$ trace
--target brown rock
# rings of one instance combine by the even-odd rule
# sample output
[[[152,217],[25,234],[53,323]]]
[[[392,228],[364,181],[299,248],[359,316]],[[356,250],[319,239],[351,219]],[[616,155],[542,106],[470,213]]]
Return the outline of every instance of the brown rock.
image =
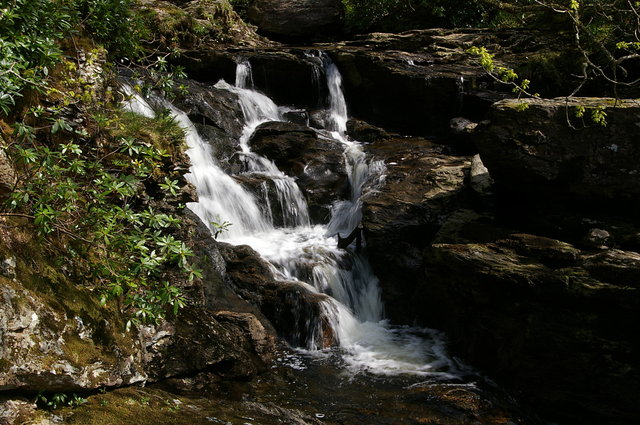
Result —
[[[411,323],[406,304],[411,298],[406,296],[422,273],[422,251],[430,244],[431,240],[450,214],[460,207],[466,196],[467,188],[466,183],[471,165],[470,157],[456,157],[443,154],[443,147],[423,139],[411,138],[393,138],[366,146],[367,150],[377,159],[383,159],[386,166],[384,184],[363,197],[363,224],[367,250],[373,267],[381,282],[387,313],[392,319]]]
[[[250,20],[258,26],[260,32],[282,38],[315,39],[335,35],[341,31],[343,12],[342,2],[338,0],[254,0],[248,12]]]
[[[322,305],[327,299],[326,295],[312,292],[297,282],[275,281],[269,265],[249,246],[234,246],[221,244],[221,252],[226,262],[226,273],[237,294],[260,309],[281,335],[293,346],[302,347],[314,345],[318,348],[329,347],[336,344],[335,337],[327,319],[324,315]]]
[[[640,148],[633,135],[637,134],[640,121],[640,102],[636,100],[621,100],[601,98],[542,99],[504,100],[493,104],[489,120],[479,127],[476,143],[483,161],[500,189],[510,194],[516,194],[521,197],[542,196],[570,197],[589,204],[599,201],[621,205],[626,202],[636,205],[640,196]],[[607,126],[602,126],[589,121],[590,112],[601,106],[606,114]],[[585,118],[576,118],[576,113],[584,108]],[[528,105],[527,109],[522,111],[519,105]]]
[[[16,174],[3,149],[0,149],[0,200],[5,199],[10,193],[13,189],[16,179]]]
[[[297,183],[306,198],[312,222],[325,223],[330,214],[331,203],[344,195],[348,187],[348,179],[343,155],[344,145],[334,140],[318,137],[315,131],[305,126],[287,122],[268,122],[262,124],[257,128],[249,141],[253,151],[274,161],[280,170],[286,174],[297,179]],[[278,201],[271,204],[277,205]]]
[[[640,390],[639,362],[633,353],[640,345],[636,330],[640,324],[637,311],[639,305],[640,257],[636,253],[611,250],[596,254],[584,252],[569,244],[554,239],[524,234],[514,234],[506,238],[487,243],[438,243],[425,251],[425,276],[423,282],[411,297],[419,308],[415,310],[423,323],[445,330],[450,338],[452,349],[520,393],[525,400],[535,404],[543,415],[560,422],[603,423],[628,423],[640,413],[633,395]]]

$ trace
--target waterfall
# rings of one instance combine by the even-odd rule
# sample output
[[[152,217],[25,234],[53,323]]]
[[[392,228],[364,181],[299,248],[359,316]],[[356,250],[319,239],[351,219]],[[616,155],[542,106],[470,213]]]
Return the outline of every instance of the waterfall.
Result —
[[[306,202],[294,180],[279,170],[273,162],[251,151],[250,137],[261,122],[282,120],[281,109],[270,99],[252,88],[251,66],[247,60],[239,60],[235,86],[221,80],[214,86],[237,94],[245,119],[245,125],[239,142],[245,168],[242,173],[265,179],[257,196],[248,192],[233,178],[223,172],[212,155],[211,148],[199,135],[185,113],[168,104],[169,108],[187,133],[188,154],[193,164],[186,178],[196,186],[200,201],[188,205],[206,224],[228,222],[233,225],[219,237],[232,244],[248,244],[272,264],[280,279],[299,282],[310,290],[330,295],[321,307],[335,334],[339,347],[335,349],[345,367],[356,372],[366,371],[378,374],[409,374],[440,378],[454,378],[459,372],[457,365],[446,355],[442,336],[436,331],[421,328],[393,327],[384,318],[378,281],[364,255],[337,248],[336,232],[350,232],[360,224],[363,189],[383,180],[384,164],[380,161],[370,161],[357,143],[346,136],[347,107],[338,70],[326,54],[320,54],[322,66],[316,73],[325,76],[329,94],[327,114],[330,118],[322,135],[342,142],[351,188],[350,199],[333,204],[331,221],[324,225],[310,225]],[[267,182],[272,182],[289,219],[283,227],[274,227]],[[311,337],[304,348],[313,352],[323,349],[319,338]]]
[[[325,65],[325,70],[327,78],[327,84],[329,92],[329,118],[328,129],[338,133],[340,137],[344,137],[347,130],[346,124],[348,120],[346,99],[345,99],[342,88],[342,77],[336,65],[331,61],[326,53],[322,52],[321,57]]]
[[[384,176],[384,161],[370,161],[362,150],[360,144],[349,139],[346,135],[346,124],[348,120],[347,105],[342,86],[342,77],[337,67],[330,59],[326,53],[321,52],[320,56],[326,77],[329,94],[328,129],[333,137],[345,145],[344,156],[350,184],[350,197],[346,200],[336,201],[332,207],[332,216],[327,231],[327,235],[334,235],[338,234],[346,238],[361,222],[361,203],[362,189],[367,182],[373,187],[382,183]],[[369,180],[378,179],[377,185]]]
[[[252,81],[250,64],[246,61],[242,61],[237,65],[236,82],[240,86],[232,86],[222,80],[217,83],[215,87],[233,92],[238,96],[245,119],[245,124],[240,140],[241,154],[244,161],[246,174],[257,176],[268,179],[273,182],[280,207],[283,212],[283,222],[290,226],[308,226],[310,222],[307,205],[299,188],[293,179],[279,170],[273,162],[252,152],[249,145],[249,141],[251,136],[260,124],[270,121],[282,121],[282,115],[277,105],[269,98],[261,93],[246,87],[247,83]],[[264,204],[269,204],[268,191],[265,191],[263,200]]]
[[[240,58],[237,63],[235,83],[235,87],[242,88],[253,89],[253,78],[251,66],[250,62],[244,58]]]

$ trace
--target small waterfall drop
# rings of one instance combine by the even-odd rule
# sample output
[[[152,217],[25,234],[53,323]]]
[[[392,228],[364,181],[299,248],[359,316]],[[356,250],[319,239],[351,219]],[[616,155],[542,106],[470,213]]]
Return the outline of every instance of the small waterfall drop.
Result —
[[[272,161],[251,151],[249,144],[251,136],[260,124],[271,121],[282,121],[282,115],[278,107],[271,99],[259,92],[246,87],[250,81],[252,85],[251,67],[248,61],[240,61],[237,66],[236,79],[236,86],[232,86],[222,80],[217,83],[215,87],[233,92],[238,96],[245,119],[245,124],[240,141],[241,153],[245,167],[245,173],[267,179],[273,183],[280,208],[283,213],[283,221],[286,226],[294,227],[299,226],[308,226],[310,222],[307,206],[303,196],[293,178],[288,176],[278,169]],[[263,204],[269,204],[268,189],[263,192]]]
[[[245,117],[245,126],[239,142],[245,165],[244,174],[262,177],[277,188],[279,202],[287,206],[291,220],[283,227],[275,227],[266,187],[261,200],[247,191],[233,178],[223,172],[212,155],[211,148],[199,135],[185,113],[171,105],[167,105],[186,132],[192,166],[187,177],[197,188],[200,201],[188,205],[206,224],[228,222],[233,226],[219,237],[233,244],[248,244],[273,265],[280,278],[296,281],[313,291],[324,293],[330,296],[321,306],[336,336],[341,363],[351,371],[390,375],[408,374],[447,379],[456,378],[460,372],[457,364],[446,355],[442,336],[436,331],[426,329],[390,326],[383,318],[383,308],[377,279],[363,254],[337,248],[337,233],[350,232],[360,225],[363,189],[383,179],[384,166],[382,162],[369,160],[358,143],[346,137],[347,108],[338,69],[325,54],[320,54],[323,66],[317,73],[325,75],[329,92],[328,124],[324,134],[342,143],[351,187],[350,199],[337,202],[333,205],[331,221],[325,225],[310,225],[306,202],[294,180],[277,169],[273,162],[251,151],[249,140],[256,128],[263,122],[282,120],[281,110],[267,97],[251,88],[251,67],[247,61],[239,61],[235,86],[221,80],[214,86],[237,94]],[[310,338],[305,348],[311,352],[322,348],[319,338]]]

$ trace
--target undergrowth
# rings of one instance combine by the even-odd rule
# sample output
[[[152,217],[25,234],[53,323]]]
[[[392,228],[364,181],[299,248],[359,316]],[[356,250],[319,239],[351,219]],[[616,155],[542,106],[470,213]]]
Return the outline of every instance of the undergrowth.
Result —
[[[75,261],[79,284],[92,290],[103,303],[114,302],[129,318],[127,325],[157,321],[169,312],[177,313],[185,302],[179,283],[201,276],[191,265],[192,250],[176,236],[183,222],[177,215],[162,210],[163,202],[177,202],[182,177],[170,167],[172,157],[183,150],[184,132],[168,113],[160,113],[154,118],[147,118],[123,111],[120,106],[123,96],[116,80],[114,60],[140,66],[156,87],[165,90],[173,89],[173,75],[169,72],[165,56],[154,57],[151,61],[143,56],[141,20],[132,12],[133,0],[9,0],[0,2],[0,145],[16,174],[14,187],[7,199],[2,200],[0,216],[30,222],[43,245],[60,251]]]

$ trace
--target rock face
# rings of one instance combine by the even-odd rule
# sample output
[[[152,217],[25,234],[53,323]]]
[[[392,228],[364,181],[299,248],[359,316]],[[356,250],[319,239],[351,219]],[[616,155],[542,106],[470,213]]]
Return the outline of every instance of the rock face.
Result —
[[[341,31],[343,14],[343,8],[341,0],[254,0],[248,12],[250,20],[258,26],[259,32],[273,36],[277,38],[316,40],[320,38],[335,35]]]
[[[235,74],[238,58],[246,59],[250,63],[253,73],[253,83],[255,88],[269,96],[276,104],[310,108],[315,108],[322,102],[326,92],[324,81],[318,79],[322,64],[316,50],[283,47],[278,48],[244,49],[219,50],[205,49],[190,51],[180,59],[180,64],[186,67],[190,77],[197,80],[213,84],[222,79],[231,84],[235,82]],[[308,53],[315,52],[315,55]]]
[[[378,159],[384,159],[386,167],[384,186],[372,192],[363,200],[363,224],[368,253],[375,271],[380,278],[383,289],[387,313],[394,319],[410,323],[412,319],[404,314],[409,311],[407,304],[412,302],[409,289],[420,275],[423,266],[422,253],[449,214],[458,209],[466,196],[466,182],[471,165],[470,157],[455,157],[443,154],[444,147],[422,139],[397,139],[392,138],[378,141],[366,147]]]
[[[545,414],[571,423],[581,417],[582,423],[630,423],[640,412],[634,397],[640,390],[639,360],[635,354],[640,347],[640,337],[630,329],[640,327],[639,308],[640,254],[610,249],[597,253],[582,251],[569,244],[545,237],[523,234],[512,234],[505,238],[486,243],[436,243],[425,252],[425,279],[415,296],[421,306],[420,313],[425,323],[436,324],[448,332],[455,349],[476,364],[507,382],[529,401],[542,408]]]
[[[126,331],[123,317],[112,308],[102,308],[96,296],[88,290],[74,285],[71,278],[65,275],[65,266],[60,271],[29,245],[30,236],[14,230],[1,235],[0,258],[9,253],[15,256],[15,269],[9,278],[0,275],[0,338],[0,393],[7,391],[45,391],[58,392],[79,391],[157,381],[171,377],[195,375],[205,370],[226,378],[248,378],[265,369],[274,350],[275,333],[269,324],[264,325],[246,302],[245,311],[214,310],[207,307],[201,282],[196,281],[183,289],[190,305],[182,310],[181,315],[155,326],[145,326]],[[192,249],[200,259],[205,281],[210,285],[223,284],[215,255],[207,256],[202,250],[208,246],[199,243],[197,235],[206,233],[209,241],[213,242],[206,228],[187,214],[181,231],[195,236],[191,239]],[[231,297],[220,288],[217,295],[222,299]],[[23,254],[29,251],[29,261]]]
[[[451,156],[447,147],[415,139],[373,133],[367,151],[386,162],[386,183],[363,199],[363,224],[369,257],[381,283],[388,318],[401,323],[418,323],[444,330],[450,339],[452,351],[482,369],[538,409],[542,416],[561,423],[602,424],[627,424],[640,414],[633,396],[640,390],[637,353],[640,348],[638,306],[640,302],[640,257],[635,239],[638,232],[635,218],[628,218],[634,209],[623,209],[613,214],[574,200],[607,199],[612,203],[630,200],[635,189],[635,168],[634,158],[640,157],[628,135],[638,119],[629,101],[608,112],[609,126],[581,131],[568,128],[565,110],[539,106],[534,101],[524,115],[504,105],[516,105],[506,101],[497,104],[491,123],[482,123],[482,133],[469,132],[470,140],[476,137],[482,157]],[[578,161],[585,171],[574,174],[558,171],[564,159]],[[548,142],[536,144],[524,138],[530,128],[547,136]],[[582,180],[559,184],[564,177],[578,175]],[[612,145],[628,157],[613,159]],[[571,139],[572,131],[585,137]],[[526,196],[512,197],[517,191]],[[564,195],[567,202],[557,201]],[[552,176],[546,182],[541,176]]]
[[[3,307],[0,311],[0,334],[2,338],[0,349],[0,391],[15,390],[40,391],[71,391],[137,383],[148,378],[144,367],[143,342],[131,334],[123,335],[124,323],[116,318],[109,320],[100,313],[98,303],[89,294],[81,292],[71,295],[71,288],[57,286],[58,290],[70,298],[59,301],[49,295],[25,288],[20,282],[1,277],[0,301]],[[72,303],[82,308],[71,309]]]
[[[419,136],[443,136],[449,134],[448,122],[451,118],[462,116],[472,120],[480,120],[493,102],[505,97],[504,89],[490,80],[466,50],[472,46],[487,45],[497,62],[507,61],[511,67],[541,52],[554,49],[556,44],[537,32],[513,31],[490,32],[482,30],[454,30],[430,29],[411,31],[399,34],[374,33],[326,47],[328,52],[341,71],[351,115],[386,129]],[[529,78],[529,73],[523,71],[521,76]]]
[[[640,166],[637,160],[640,156],[640,147],[633,136],[640,131],[640,102],[636,100],[581,98],[567,100],[559,99],[549,99],[503,100],[492,106],[489,121],[480,126],[476,142],[482,159],[500,189],[519,196],[558,197],[570,197],[591,204],[595,201],[614,202],[618,205],[631,203],[637,205],[640,194]],[[591,121],[590,115],[604,104],[607,126],[597,125]],[[519,105],[528,105],[527,110],[521,111]],[[576,113],[584,112],[584,118],[577,118]]]
[[[260,125],[251,137],[249,141],[253,151],[274,161],[278,168],[288,175],[297,179],[297,183],[307,200],[312,221],[320,223],[327,222],[330,213],[329,209],[333,201],[345,195],[348,188],[348,180],[343,156],[344,146],[335,140],[319,138],[315,131],[307,127],[298,124],[283,122],[268,122]]]

